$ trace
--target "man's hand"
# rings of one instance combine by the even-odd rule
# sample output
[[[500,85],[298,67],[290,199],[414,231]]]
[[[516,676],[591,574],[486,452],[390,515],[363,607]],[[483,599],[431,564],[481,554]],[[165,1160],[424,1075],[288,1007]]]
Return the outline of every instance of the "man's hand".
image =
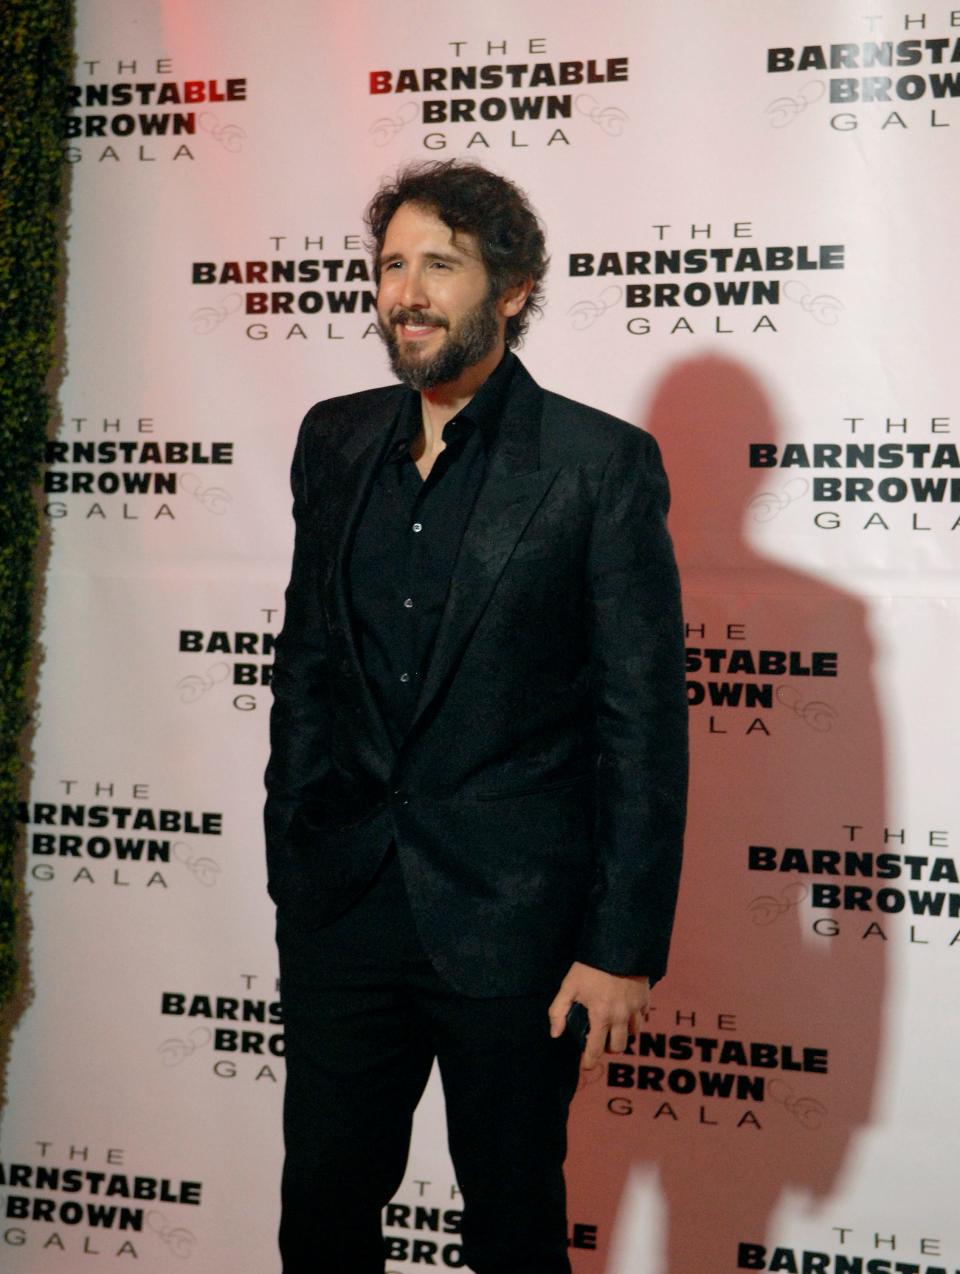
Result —
[[[598,1064],[605,1050],[614,1053],[622,1052],[626,1046],[628,1034],[638,1032],[640,1019],[648,1011],[650,991],[649,980],[647,976],[618,976],[579,962],[573,963],[549,1009],[552,1037],[559,1038],[565,1029],[567,1015],[573,1003],[579,1003],[587,1010],[590,1027],[581,1063],[582,1069],[588,1069]]]

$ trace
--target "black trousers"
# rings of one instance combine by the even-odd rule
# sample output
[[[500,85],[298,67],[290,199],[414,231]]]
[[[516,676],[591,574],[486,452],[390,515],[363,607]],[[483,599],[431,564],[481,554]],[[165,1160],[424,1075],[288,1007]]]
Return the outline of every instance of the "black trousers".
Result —
[[[280,1239],[284,1274],[383,1274],[385,1263],[380,1211],[400,1187],[407,1160],[413,1114],[437,1057],[444,1089],[450,1150],[463,1202],[462,1248],[466,1263],[478,1274],[569,1274],[563,1172],[568,1107],[577,1082],[580,1050],[572,1037],[549,1038],[548,996],[472,999],[454,992],[434,971],[417,938],[396,854],[392,854],[368,893],[333,925],[307,933],[278,924],[287,1077],[284,1111],[285,1158]]]

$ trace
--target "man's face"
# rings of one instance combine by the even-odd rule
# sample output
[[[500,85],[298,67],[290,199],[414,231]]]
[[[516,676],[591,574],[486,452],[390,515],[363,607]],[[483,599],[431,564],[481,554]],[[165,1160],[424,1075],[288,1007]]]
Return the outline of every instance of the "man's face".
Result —
[[[453,231],[429,209],[410,203],[401,205],[389,222],[380,256],[380,280],[377,303],[381,334],[386,344],[394,374],[413,389],[422,390],[455,381],[466,368],[472,367],[502,345],[505,323],[496,298],[491,295],[489,279],[473,234]]]

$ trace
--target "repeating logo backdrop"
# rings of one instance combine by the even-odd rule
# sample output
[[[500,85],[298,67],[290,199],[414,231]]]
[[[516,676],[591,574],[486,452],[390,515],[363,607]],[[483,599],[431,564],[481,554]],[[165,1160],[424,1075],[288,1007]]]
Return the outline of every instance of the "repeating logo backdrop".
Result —
[[[43,494],[49,552],[31,792],[23,804],[31,996],[11,1037],[0,1147],[2,1268],[33,1273],[134,1268],[153,1274],[274,1269],[284,1045],[259,821],[270,673],[292,538],[287,471],[299,419],[315,399],[386,382],[360,211],[380,178],[408,159],[469,155],[520,181],[545,219],[552,256],[547,309],[522,354],[538,380],[653,431],[664,450],[674,490],[672,526],[684,577],[694,769],[688,855],[671,970],[630,1050],[584,1077],[570,1124],[570,1253],[577,1274],[732,1274],[739,1270],[956,1271],[960,1257],[950,1149],[957,1131],[960,810],[954,774],[960,610],[960,421],[952,323],[960,41],[957,11],[827,3],[579,7],[572,4],[326,3],[163,5],[153,0],[90,0],[78,15],[76,80],[64,140],[71,167],[66,366]],[[390,1271],[462,1267],[460,1195],[445,1147],[441,1092],[434,1077],[418,1112],[409,1172],[384,1218]]]

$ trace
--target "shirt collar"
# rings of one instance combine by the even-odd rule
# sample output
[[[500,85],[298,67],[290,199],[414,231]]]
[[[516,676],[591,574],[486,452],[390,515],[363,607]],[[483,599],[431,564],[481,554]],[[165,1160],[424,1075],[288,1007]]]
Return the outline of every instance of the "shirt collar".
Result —
[[[448,422],[443,431],[444,442],[448,445],[464,440],[474,428],[479,429],[485,448],[489,450],[495,437],[514,372],[518,364],[516,356],[508,348],[498,365],[462,410]],[[397,459],[409,452],[410,446],[422,428],[420,397],[418,391],[408,390],[402,400],[395,427],[394,436],[387,453],[387,458]]]

